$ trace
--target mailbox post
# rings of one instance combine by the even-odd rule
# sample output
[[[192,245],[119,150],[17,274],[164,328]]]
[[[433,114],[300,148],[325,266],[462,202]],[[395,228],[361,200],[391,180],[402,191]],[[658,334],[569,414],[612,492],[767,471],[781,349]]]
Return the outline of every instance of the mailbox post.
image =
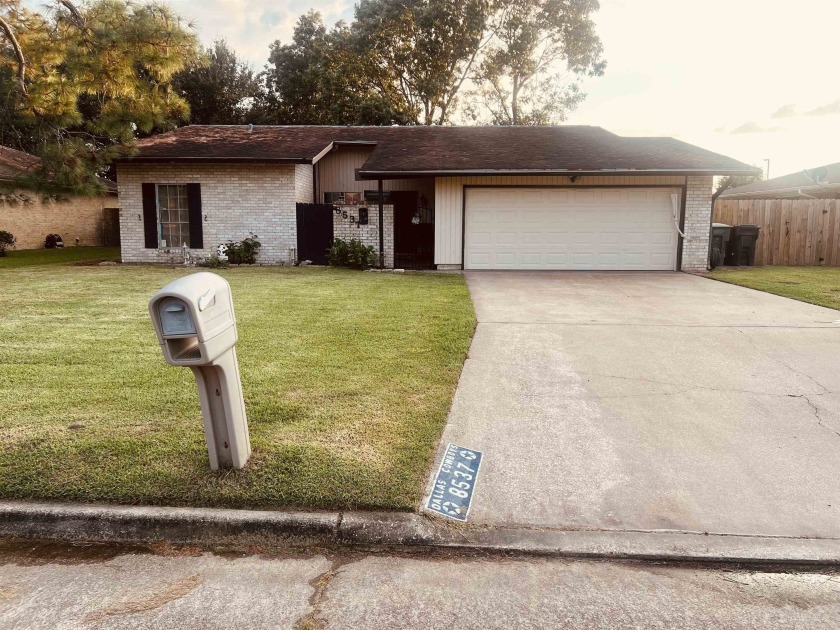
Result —
[[[166,362],[171,365],[189,367],[195,376],[202,411],[211,469],[228,468],[242,469],[248,461],[251,451],[235,345],[238,339],[230,286],[222,277],[207,271],[180,278],[165,286],[153,296],[149,303],[149,311]]]

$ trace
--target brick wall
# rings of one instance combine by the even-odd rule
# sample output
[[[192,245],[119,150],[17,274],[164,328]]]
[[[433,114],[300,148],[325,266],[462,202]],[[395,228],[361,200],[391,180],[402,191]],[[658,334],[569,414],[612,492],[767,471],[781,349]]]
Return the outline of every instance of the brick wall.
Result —
[[[145,249],[141,183],[171,184],[200,183],[201,187],[204,249],[190,251],[199,256],[208,256],[227,240],[240,240],[254,232],[262,243],[257,262],[264,264],[288,263],[296,247],[296,200],[311,201],[312,179],[311,165],[236,164],[119,164],[117,171],[120,207],[120,228],[123,262],[183,262],[181,249]]]
[[[72,197],[65,201],[43,201],[39,195],[29,191],[22,190],[14,192],[32,202],[11,205],[0,202],[0,230],[10,231],[17,238],[16,249],[33,249],[43,247],[46,234],[59,233],[67,245],[73,245],[77,237],[82,245],[103,245],[103,208],[117,206],[117,200],[114,196],[94,197]]]
[[[312,165],[304,164],[295,165],[295,201],[302,203],[313,203],[314,195],[313,183],[314,179],[313,169]]]
[[[372,246],[378,255],[379,249],[379,218],[378,205],[362,205],[368,208],[368,225],[358,225],[351,218],[358,219],[358,211],[359,205],[343,205],[337,207],[341,209],[342,214],[335,214],[333,221],[333,229],[334,237],[347,241],[355,239],[366,245]],[[394,268],[394,242],[393,205],[385,204],[383,208],[384,231],[383,242],[386,268]],[[346,219],[343,215],[344,211],[348,215]]]
[[[683,245],[682,264],[682,270],[694,272],[707,270],[711,215],[712,209],[711,201],[713,184],[713,178],[704,176],[691,176],[687,178],[684,234],[686,235]]]

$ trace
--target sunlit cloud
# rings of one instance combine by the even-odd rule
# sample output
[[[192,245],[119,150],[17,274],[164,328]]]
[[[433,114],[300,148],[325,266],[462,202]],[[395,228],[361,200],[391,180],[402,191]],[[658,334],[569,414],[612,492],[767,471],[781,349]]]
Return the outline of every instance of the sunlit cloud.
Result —
[[[783,131],[784,127],[774,126],[765,127],[753,121],[747,122],[737,127],[730,132],[732,134],[741,134],[764,133],[771,133]]]
[[[773,119],[783,118],[788,118],[793,117],[797,115],[797,107],[793,104],[789,104],[781,107],[770,115]]]
[[[840,114],[840,100],[835,100],[834,102],[824,105],[818,107],[805,113],[805,116],[816,117]]]
[[[796,106],[792,104],[786,105],[780,108],[771,115],[772,118],[817,117],[840,114],[840,99],[804,112],[799,112]]]

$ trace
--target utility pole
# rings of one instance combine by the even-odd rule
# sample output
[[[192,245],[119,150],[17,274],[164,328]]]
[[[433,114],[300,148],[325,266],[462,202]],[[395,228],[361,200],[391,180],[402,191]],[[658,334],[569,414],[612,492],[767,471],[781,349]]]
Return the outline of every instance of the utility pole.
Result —
[[[763,161],[766,163],[765,176],[768,181],[770,178],[770,159],[764,159]]]

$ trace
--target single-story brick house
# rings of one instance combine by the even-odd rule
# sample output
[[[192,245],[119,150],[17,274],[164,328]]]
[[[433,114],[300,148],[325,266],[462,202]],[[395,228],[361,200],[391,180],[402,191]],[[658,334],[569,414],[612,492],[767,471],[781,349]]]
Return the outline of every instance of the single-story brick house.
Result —
[[[118,245],[118,227],[116,203],[116,186],[111,182],[105,182],[110,192],[103,196],[91,196],[69,195],[59,199],[45,199],[38,193],[28,189],[23,182],[28,175],[40,165],[40,158],[31,154],[0,145],[0,229],[12,233],[16,238],[16,249],[36,249],[44,246],[47,234],[60,234],[67,245]],[[113,242],[108,242],[109,234],[113,234]]]
[[[183,244],[199,256],[210,255],[224,240],[240,240],[253,231],[263,244],[258,262],[284,264],[307,258],[320,263],[332,237],[356,238],[375,247],[387,266],[462,269],[706,270],[710,229],[713,176],[756,174],[756,168],[671,138],[628,138],[591,126],[523,127],[467,127],[189,126],[140,141],[136,155],[117,164],[122,248],[124,262],[171,262],[181,260]]]

